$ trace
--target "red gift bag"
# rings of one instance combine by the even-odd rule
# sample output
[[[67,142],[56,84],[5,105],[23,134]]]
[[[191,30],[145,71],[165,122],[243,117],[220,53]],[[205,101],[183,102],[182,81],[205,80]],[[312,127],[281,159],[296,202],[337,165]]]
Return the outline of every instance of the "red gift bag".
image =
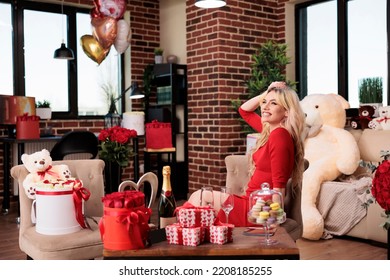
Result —
[[[151,123],[147,123],[145,124],[146,130],[146,148],[151,149],[157,149],[172,148],[172,132],[171,123],[166,123],[158,122],[157,120],[153,120]]]
[[[26,114],[22,115],[24,116],[19,116],[17,117],[16,128],[16,138],[19,139],[39,139],[40,137],[39,122],[39,117],[37,116],[29,116]]]

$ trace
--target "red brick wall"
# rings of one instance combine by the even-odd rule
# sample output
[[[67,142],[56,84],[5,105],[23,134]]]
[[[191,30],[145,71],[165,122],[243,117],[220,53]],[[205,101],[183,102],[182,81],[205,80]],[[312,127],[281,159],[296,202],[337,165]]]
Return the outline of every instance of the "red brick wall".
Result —
[[[187,1],[187,56],[189,91],[188,101],[189,151],[189,184],[190,192],[204,186],[213,186],[217,189],[225,184],[226,173],[224,159],[226,155],[245,152],[245,136],[241,132],[241,128],[237,118],[237,112],[233,111],[230,100],[239,98],[244,101],[246,97],[246,89],[243,82],[247,79],[250,72],[251,56],[259,45],[270,38],[284,43],[285,32],[284,25],[285,12],[284,3],[288,0],[260,1],[237,1],[229,0],[227,6],[219,9],[199,9],[193,5],[194,1]]]

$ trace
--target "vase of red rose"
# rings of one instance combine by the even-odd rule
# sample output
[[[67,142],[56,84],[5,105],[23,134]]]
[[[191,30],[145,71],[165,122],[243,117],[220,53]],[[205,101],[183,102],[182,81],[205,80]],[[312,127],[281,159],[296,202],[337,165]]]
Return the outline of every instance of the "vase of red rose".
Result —
[[[137,137],[137,133],[134,129],[129,129],[117,126],[113,126],[115,127],[108,128],[101,131],[98,137],[100,142],[99,147],[99,158],[105,161],[105,193],[111,193],[117,191],[120,183],[121,182],[122,168],[128,166],[130,159],[134,154],[129,144],[132,138]]]

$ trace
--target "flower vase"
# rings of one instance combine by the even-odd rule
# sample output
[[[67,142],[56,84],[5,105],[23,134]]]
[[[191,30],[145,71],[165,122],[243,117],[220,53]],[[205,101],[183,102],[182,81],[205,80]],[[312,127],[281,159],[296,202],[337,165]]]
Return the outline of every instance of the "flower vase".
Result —
[[[105,194],[115,192],[119,191],[118,190],[119,185],[121,182],[122,167],[117,163],[115,162],[107,162],[106,160],[105,165],[104,175],[105,183]]]

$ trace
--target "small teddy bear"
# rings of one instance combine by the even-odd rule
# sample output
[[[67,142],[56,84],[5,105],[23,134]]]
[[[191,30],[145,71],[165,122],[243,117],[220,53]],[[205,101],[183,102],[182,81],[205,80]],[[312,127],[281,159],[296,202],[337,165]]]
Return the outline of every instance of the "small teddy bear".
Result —
[[[370,120],[371,122],[375,113],[375,109],[373,106],[367,105],[361,105],[359,108],[359,117],[355,117],[351,119],[351,127],[355,129],[363,129],[370,128],[369,126]]]
[[[376,130],[390,130],[390,106],[382,106],[378,108],[379,113],[379,117],[372,119],[369,124],[369,127]]]
[[[22,162],[26,168],[30,173],[26,177],[23,182],[23,186],[25,190],[27,196],[31,199],[35,199],[35,193],[36,183],[45,180],[56,179],[60,179],[65,180],[71,178],[71,174],[69,169],[67,165],[56,165],[52,166],[52,159],[48,150],[44,149],[43,150],[36,152],[32,154],[23,154],[21,157]]]

